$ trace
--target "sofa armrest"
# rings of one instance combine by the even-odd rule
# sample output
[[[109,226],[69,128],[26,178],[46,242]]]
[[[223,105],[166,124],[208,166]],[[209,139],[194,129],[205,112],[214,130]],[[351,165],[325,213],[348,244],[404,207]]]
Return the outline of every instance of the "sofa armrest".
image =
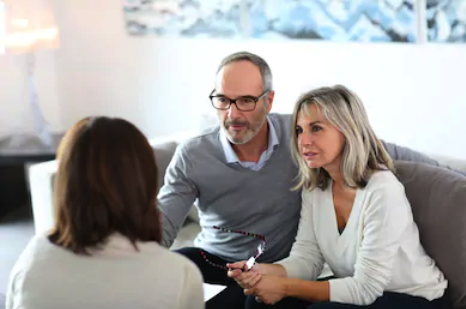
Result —
[[[57,168],[57,160],[50,161],[36,164],[29,166],[28,172],[30,185],[31,201],[35,232],[37,234],[41,234],[49,230],[53,225],[53,220],[54,216],[53,211],[53,185]]]

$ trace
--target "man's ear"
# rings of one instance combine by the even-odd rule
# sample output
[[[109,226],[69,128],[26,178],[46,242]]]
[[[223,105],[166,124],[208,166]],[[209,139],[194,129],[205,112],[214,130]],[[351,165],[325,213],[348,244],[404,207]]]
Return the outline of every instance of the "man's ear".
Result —
[[[267,98],[267,103],[268,101],[267,108],[267,113],[269,113],[272,108],[273,104],[274,97],[275,93],[272,89],[269,93],[268,91]]]

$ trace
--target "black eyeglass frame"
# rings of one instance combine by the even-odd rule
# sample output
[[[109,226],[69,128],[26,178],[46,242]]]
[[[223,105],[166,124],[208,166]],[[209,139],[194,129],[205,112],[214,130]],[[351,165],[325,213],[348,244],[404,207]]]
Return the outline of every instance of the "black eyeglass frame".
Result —
[[[226,110],[230,109],[231,105],[231,104],[235,104],[236,108],[240,111],[252,111],[254,110],[256,106],[258,101],[271,91],[270,89],[265,91],[260,95],[257,97],[246,95],[248,96],[242,96],[235,99],[234,100],[227,97],[223,95],[214,95],[212,94],[216,91],[215,90],[214,88],[209,96],[212,105],[215,109],[222,110]],[[254,107],[251,109],[242,109],[237,105],[236,101],[240,99],[245,99],[243,98],[252,99],[254,102]],[[216,107],[213,101],[214,98],[220,98],[218,97],[228,99],[229,101],[228,107],[222,108],[220,108]]]

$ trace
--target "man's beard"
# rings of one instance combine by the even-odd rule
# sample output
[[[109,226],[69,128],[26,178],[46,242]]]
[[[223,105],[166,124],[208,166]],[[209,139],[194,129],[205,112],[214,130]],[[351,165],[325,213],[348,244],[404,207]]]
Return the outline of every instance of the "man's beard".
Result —
[[[255,137],[266,120],[266,117],[263,117],[259,122],[257,121],[251,125],[248,121],[244,120],[244,121],[234,119],[225,121],[225,127],[228,139],[232,143],[238,145],[244,144],[248,143],[251,139]],[[244,126],[242,130],[245,130],[244,135],[238,138],[230,134],[228,130],[230,126],[234,125],[240,125]]]

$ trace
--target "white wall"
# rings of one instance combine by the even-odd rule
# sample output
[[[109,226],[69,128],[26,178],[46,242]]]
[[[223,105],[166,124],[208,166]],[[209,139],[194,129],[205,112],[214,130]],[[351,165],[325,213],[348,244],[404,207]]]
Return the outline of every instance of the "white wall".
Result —
[[[58,82],[58,104],[46,106],[47,112],[52,118],[58,111],[61,125],[66,129],[80,118],[90,114],[102,114],[122,116],[136,123],[147,135],[154,137],[182,131],[197,126],[202,113],[211,111],[208,95],[213,85],[213,79],[217,64],[228,53],[244,49],[260,54],[270,63],[275,77],[276,100],[273,111],[290,112],[296,98],[302,91],[321,85],[343,83],[356,91],[363,98],[376,131],[384,139],[424,151],[466,158],[466,140],[463,136],[466,107],[466,96],[464,77],[466,70],[466,46],[382,44],[342,44],[326,42],[292,41],[245,41],[141,38],[128,37],[125,33],[121,1],[107,0],[94,1],[88,0],[55,0],[58,21],[61,32],[61,49],[56,52],[56,74]]]

